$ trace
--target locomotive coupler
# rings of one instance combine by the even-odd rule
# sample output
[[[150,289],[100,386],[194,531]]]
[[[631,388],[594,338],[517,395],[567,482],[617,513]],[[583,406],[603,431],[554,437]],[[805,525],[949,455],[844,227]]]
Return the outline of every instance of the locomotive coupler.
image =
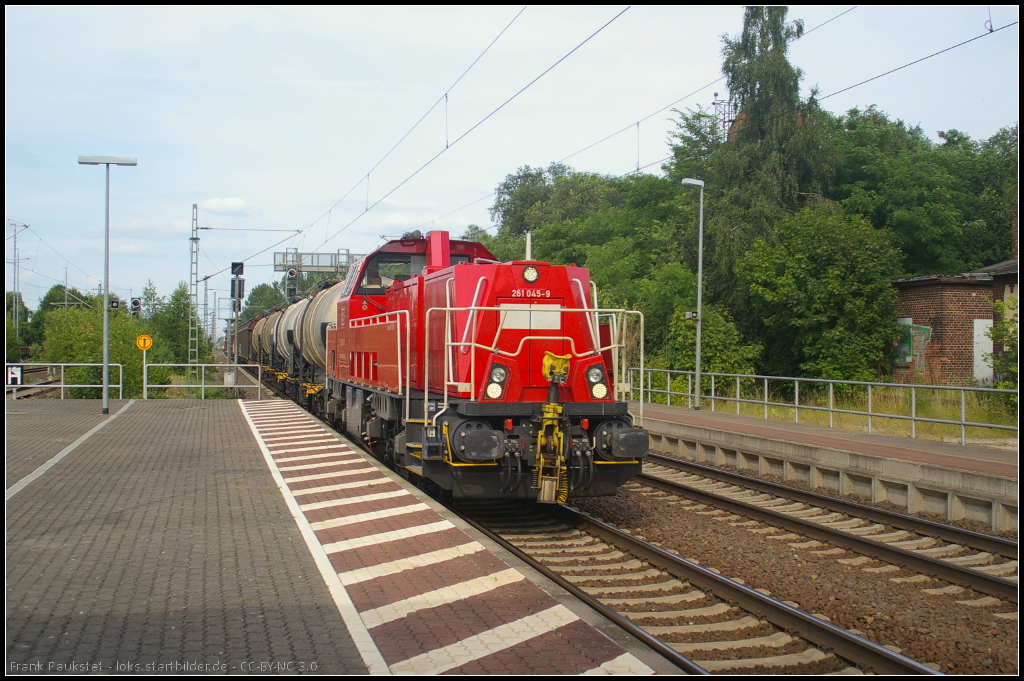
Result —
[[[569,490],[569,481],[564,459],[565,439],[562,428],[563,408],[558,399],[559,386],[564,385],[567,379],[570,355],[560,356],[546,351],[542,364],[543,375],[550,383],[548,402],[541,406],[541,426],[536,440],[535,483],[532,488],[538,490],[538,503],[552,503],[563,504],[568,500]]]

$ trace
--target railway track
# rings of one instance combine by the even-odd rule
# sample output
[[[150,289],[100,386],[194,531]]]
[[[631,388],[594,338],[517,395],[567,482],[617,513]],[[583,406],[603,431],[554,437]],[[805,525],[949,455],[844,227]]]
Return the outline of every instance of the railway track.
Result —
[[[55,384],[60,384],[58,379],[38,381],[17,386],[5,386],[5,396],[13,396],[16,390],[17,394],[17,399],[26,399],[57,388],[55,387],[46,387]],[[22,379],[26,381],[31,377],[46,376],[48,373],[45,367],[24,369],[22,375]]]
[[[567,508],[547,508],[504,502],[461,503],[453,509],[500,544],[683,669],[695,673],[856,673],[935,674],[930,668],[775,599],[599,521]]]
[[[918,572],[919,576],[896,578],[908,581],[925,581],[931,576],[1016,604],[1018,600],[1018,546],[1016,542],[865,505],[834,498],[747,476],[650,453],[641,476],[633,482],[680,495],[735,516],[734,521],[751,519],[792,534],[780,538],[799,543],[800,537],[834,546],[827,550],[839,555],[851,550],[861,556],[837,558],[849,564],[858,565],[875,559],[889,563],[893,572],[899,565]],[[891,570],[884,566],[872,569],[880,572]]]

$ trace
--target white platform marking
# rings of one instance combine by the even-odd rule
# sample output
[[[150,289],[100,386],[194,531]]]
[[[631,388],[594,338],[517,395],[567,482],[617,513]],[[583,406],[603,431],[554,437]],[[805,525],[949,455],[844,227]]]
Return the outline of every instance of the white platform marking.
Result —
[[[438,550],[390,562],[358,569],[338,574],[343,585],[347,586],[394,574],[410,569],[425,567],[466,555],[470,555],[484,550],[484,547],[477,542],[474,541],[455,547]]]
[[[339,451],[316,454],[311,454],[299,455],[281,458],[275,458],[276,464],[286,463],[299,460],[315,460],[331,458],[336,458],[340,456],[346,456],[347,460],[353,460],[363,458],[355,454],[348,454],[346,451]]]
[[[295,497],[356,488],[363,487],[371,491],[373,487],[391,481],[378,479],[328,485],[312,488],[293,490],[291,492]]]
[[[318,451],[338,448],[341,452],[349,453],[354,451],[352,449],[340,444],[332,444],[330,445],[325,445],[295,448],[275,450],[271,453],[276,454],[280,454],[309,451]]]
[[[357,469],[345,470],[335,472],[292,477],[283,479],[288,483],[299,482],[347,476],[365,474],[372,472],[381,473],[378,469],[372,466],[363,466]],[[297,490],[295,494],[306,493],[304,490]],[[385,480],[385,476],[379,476],[379,479]]]
[[[654,671],[631,654],[626,653],[606,662],[599,666],[583,672],[581,675],[654,675]]]
[[[323,545],[324,551],[329,554],[388,542],[441,531],[454,528],[454,524],[447,520],[443,520],[438,522],[371,535],[346,540]]]
[[[289,471],[306,470],[320,468],[327,466],[354,463],[354,459],[350,457],[345,458],[337,457],[337,460],[333,461],[321,461],[308,464],[299,464],[288,466],[279,466],[279,470],[283,472]]]
[[[557,605],[547,610],[495,628],[467,638],[449,645],[391,665],[390,670],[395,674],[407,674],[426,675],[439,674],[480,658],[506,649],[576,621],[578,617],[562,605]]]
[[[367,502],[408,495],[408,492],[404,490],[397,490],[395,491],[362,495],[352,497],[305,504],[300,504],[300,509],[304,512],[340,506]]]
[[[364,622],[369,629],[397,620],[417,611],[441,606],[483,594],[505,585],[515,583],[525,579],[524,575],[513,569],[509,569],[442,588],[360,613]]]
[[[430,507],[422,503],[416,503],[408,505],[394,508],[375,511],[311,523],[311,527],[315,530],[321,530],[344,526],[367,521],[375,520],[418,512],[418,511],[431,510]],[[416,498],[410,497],[413,501]]]

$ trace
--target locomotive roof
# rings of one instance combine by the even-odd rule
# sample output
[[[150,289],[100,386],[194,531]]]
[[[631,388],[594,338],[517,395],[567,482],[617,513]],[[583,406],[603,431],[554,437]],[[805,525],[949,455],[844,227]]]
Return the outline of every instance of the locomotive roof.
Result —
[[[426,253],[429,241],[425,238],[408,238],[392,240],[380,248],[367,255],[364,259],[382,252],[415,253]],[[478,258],[494,260],[495,256],[484,246],[478,242],[459,240],[449,240],[450,252],[454,254],[469,255],[471,260]]]

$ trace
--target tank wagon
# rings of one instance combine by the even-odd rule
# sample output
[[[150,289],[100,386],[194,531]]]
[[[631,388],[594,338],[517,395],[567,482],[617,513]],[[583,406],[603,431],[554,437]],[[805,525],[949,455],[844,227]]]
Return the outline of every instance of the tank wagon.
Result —
[[[247,360],[259,362],[281,391],[367,447],[375,456],[408,478],[444,496],[459,499],[514,498],[561,504],[574,497],[609,495],[639,472],[648,448],[648,435],[618,396],[628,350],[630,360],[643,362],[643,319],[639,312],[597,309],[597,290],[585,268],[531,260],[501,263],[482,244],[449,239],[447,232],[433,231],[424,238],[394,240],[351,265],[344,281],[323,283],[319,291],[248,322],[240,332],[248,335]],[[627,347],[626,336],[636,339],[635,347]]]

